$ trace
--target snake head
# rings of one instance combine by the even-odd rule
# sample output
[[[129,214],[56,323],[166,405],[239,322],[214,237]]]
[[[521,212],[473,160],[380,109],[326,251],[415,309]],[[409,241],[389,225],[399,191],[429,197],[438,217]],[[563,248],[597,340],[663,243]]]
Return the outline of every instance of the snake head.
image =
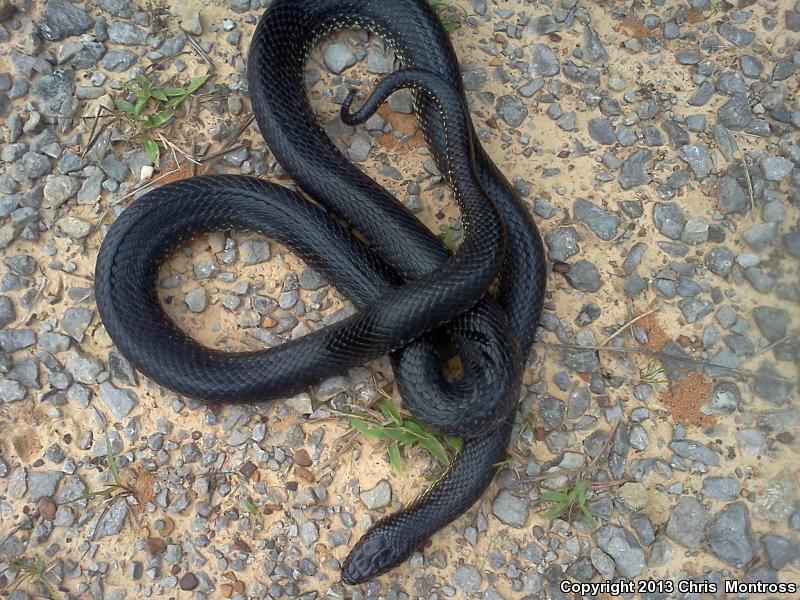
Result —
[[[362,537],[347,557],[342,568],[341,580],[346,584],[353,585],[364,582],[387,571],[407,557],[410,552],[399,552],[392,543],[391,537],[385,530],[373,528]]]

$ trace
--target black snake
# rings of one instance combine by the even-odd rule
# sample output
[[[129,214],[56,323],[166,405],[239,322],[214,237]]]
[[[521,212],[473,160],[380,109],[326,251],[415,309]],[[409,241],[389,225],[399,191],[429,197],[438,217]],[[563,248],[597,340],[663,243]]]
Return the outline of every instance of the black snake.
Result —
[[[171,183],[148,192],[123,212],[108,232],[97,258],[95,286],[98,309],[110,337],[136,368],[160,384],[188,396],[214,401],[248,403],[288,396],[364,362],[390,352],[397,384],[406,404],[416,416],[441,432],[466,438],[463,446],[443,476],[406,508],[377,522],[359,541],[342,565],[342,580],[350,585],[375,577],[406,559],[423,540],[470,508],[488,486],[507,449],[524,366],[542,306],[546,274],[542,243],[526,207],[480,146],[471,123],[455,53],[434,12],[424,0],[275,0],[261,18],[250,46],[247,74],[253,109],[261,131],[275,157],[313,203],[286,188],[254,178],[228,175],[197,177]],[[157,299],[156,282],[160,264],[181,242],[209,231],[231,227],[257,231],[286,245],[328,278],[357,308],[355,316],[277,347],[262,351],[227,353],[205,347],[190,338],[167,317]],[[362,27],[383,37],[394,49],[404,69],[386,76],[359,111],[350,113],[351,94],[342,106],[342,119],[351,125],[365,121],[396,88],[412,88],[419,123],[436,163],[451,186],[462,213],[465,234],[457,250],[452,253],[400,203],[342,156],[313,116],[302,80],[308,53],[321,36],[344,27]],[[464,366],[464,375],[455,383],[446,378],[441,365],[448,341],[453,344]],[[352,235],[342,221],[358,231],[365,242]]]

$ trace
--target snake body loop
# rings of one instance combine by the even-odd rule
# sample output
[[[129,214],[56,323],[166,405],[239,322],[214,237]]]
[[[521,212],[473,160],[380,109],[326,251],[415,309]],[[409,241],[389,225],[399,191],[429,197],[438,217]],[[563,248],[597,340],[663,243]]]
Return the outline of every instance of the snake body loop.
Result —
[[[483,494],[507,448],[526,355],[531,346],[544,295],[545,263],[540,237],[524,205],[481,148],[470,121],[454,50],[425,0],[275,0],[261,19],[251,42],[247,73],[253,109],[261,132],[278,161],[314,203],[283,187],[250,177],[219,175],[176,181],[147,193],[121,214],[104,239],[97,259],[95,282],[98,310],[112,340],[136,368],[160,384],[187,396],[224,402],[250,403],[288,396],[330,376],[389,352],[403,401],[416,416],[439,431],[466,438],[461,450],[442,477],[403,510],[376,523],[355,546],[342,566],[342,581],[353,584],[375,577],[406,559],[419,543],[466,511]],[[335,285],[358,309],[354,316],[277,347],[261,351],[228,353],[204,347],[185,334],[165,315],[156,295],[158,267],[182,241],[213,230],[229,228],[255,230],[288,246]],[[396,88],[412,88],[422,132],[461,209],[465,232],[459,248],[453,254],[401,204],[338,153],[315,118],[304,92],[303,73],[309,51],[320,37],[337,28],[356,26],[379,34],[394,48],[404,67],[381,81],[361,108],[351,113],[352,94],[342,107],[342,119],[351,125],[365,121]],[[455,382],[445,377],[442,367],[446,341],[452,342],[464,366],[464,375]],[[366,243],[352,235],[341,219],[360,232]],[[497,281],[497,294],[486,293]]]

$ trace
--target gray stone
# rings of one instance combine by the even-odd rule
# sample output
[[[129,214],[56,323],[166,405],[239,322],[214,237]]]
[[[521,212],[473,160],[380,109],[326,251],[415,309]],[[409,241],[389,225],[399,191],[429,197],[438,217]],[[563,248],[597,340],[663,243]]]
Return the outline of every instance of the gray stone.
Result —
[[[0,296],[0,329],[4,328],[16,319],[16,310],[13,302],[11,298],[7,296]]]
[[[39,112],[50,117],[71,117],[74,111],[73,98],[75,90],[74,78],[72,70],[67,68],[59,68],[49,75],[43,76],[36,81],[31,88],[31,92],[36,99]]]
[[[112,72],[124,72],[129,70],[138,60],[138,56],[134,53],[128,50],[111,49],[107,52],[100,61],[100,65],[105,69]]]
[[[706,242],[709,236],[709,223],[704,217],[693,217],[688,219],[681,235],[681,241],[686,244],[694,245]]]
[[[208,307],[208,297],[205,289],[201,287],[198,287],[186,293],[184,300],[191,311],[195,313],[201,313]]]
[[[731,250],[723,246],[717,246],[710,251],[706,259],[706,264],[710,271],[722,277],[728,277],[732,270],[734,258]]]
[[[573,213],[576,219],[582,222],[601,239],[609,241],[615,238],[621,221],[620,217],[614,213],[603,209],[595,204],[586,200],[578,198],[573,205]]]
[[[703,479],[702,486],[702,493],[707,497],[714,498],[726,501],[731,501],[735,500],[739,497],[740,489],[740,485],[738,479],[733,476],[710,476]]]
[[[270,247],[268,242],[259,240],[245,240],[239,247],[240,255],[243,266],[249,266],[259,264],[269,260],[270,256]]]
[[[755,555],[755,542],[753,538],[747,507],[743,502],[736,502],[728,505],[710,520],[706,528],[706,536],[709,551],[725,563],[737,568],[741,568],[750,562]]]
[[[753,316],[759,329],[764,337],[771,343],[783,339],[786,334],[790,316],[787,311],[783,309],[766,306],[758,306],[753,311]]]
[[[33,346],[36,342],[36,334],[31,329],[2,329],[0,332],[0,351],[11,353]]]
[[[775,81],[782,81],[794,75],[798,67],[797,66],[792,59],[786,58],[782,58],[777,61],[773,69],[772,78]]]
[[[750,124],[753,119],[753,114],[750,106],[745,97],[739,96],[734,96],[727,102],[718,109],[718,117],[719,123],[729,130],[739,131],[744,129]]]
[[[94,20],[82,10],[66,0],[49,0],[46,10],[38,26],[40,35],[48,41],[57,41],[69,36],[82,34],[89,30],[94,24]]]
[[[131,23],[125,22],[114,22],[109,25],[108,30],[109,38],[112,43],[126,45],[144,45],[147,41],[147,32]]]
[[[602,117],[597,117],[589,120],[588,125],[588,131],[591,138],[597,142],[606,145],[612,145],[616,140],[616,134],[612,125],[609,119]]]
[[[342,43],[333,43],[326,48],[323,54],[323,60],[326,67],[334,74],[339,74],[356,63],[356,59],[354,55],[346,45]]]
[[[766,553],[771,567],[777,570],[781,569],[794,560],[800,555],[800,550],[796,540],[781,536],[772,534],[766,534],[761,536],[761,541]]]
[[[654,207],[653,214],[653,220],[656,227],[665,237],[674,240],[680,240],[683,231],[686,225],[686,218],[680,205],[676,203],[665,203],[657,202]]]
[[[515,128],[522,124],[522,123],[528,115],[528,111],[521,99],[519,97],[510,95],[503,95],[497,101],[497,111],[499,115],[510,127]]]
[[[307,266],[302,272],[299,279],[299,285],[304,290],[310,290],[312,291],[317,290],[327,285],[327,281],[322,274]]]
[[[619,176],[619,183],[623,190],[627,190],[650,182],[651,178],[645,170],[648,162],[653,158],[652,151],[640,148],[632,152],[623,162]]]
[[[740,48],[744,47],[752,43],[755,38],[755,33],[750,31],[746,31],[724,22],[718,26],[717,30],[724,38],[737,47]]]
[[[635,537],[622,527],[607,525],[594,532],[593,536],[598,546],[614,560],[617,572],[624,577],[632,578],[637,576],[644,570],[646,563],[644,553]]]
[[[524,527],[527,521],[529,511],[529,507],[527,499],[517,497],[507,490],[501,490],[492,502],[492,513],[502,522],[512,527],[520,529]]]
[[[126,501],[118,501],[111,504],[109,509],[105,514],[102,520],[97,524],[94,536],[95,540],[108,536],[114,536],[121,532],[126,520],[128,508]]]
[[[788,470],[784,470],[766,482],[763,486],[763,492],[758,495],[753,507],[753,517],[760,520],[767,520],[773,522],[782,522],[792,514],[795,502],[796,488],[792,474]]]
[[[319,531],[316,525],[313,521],[307,521],[301,525],[299,533],[301,541],[307,548],[319,539]]]
[[[703,106],[709,101],[714,94],[714,85],[706,79],[690,97],[687,103],[692,106]]]
[[[61,327],[70,337],[78,342],[81,342],[93,316],[93,312],[91,309],[76,307],[70,307],[65,312],[61,322]]]
[[[556,75],[560,72],[560,65],[557,57],[554,51],[549,46],[539,43],[534,46],[529,70],[529,74],[534,77],[548,77]]]
[[[63,175],[57,175],[53,174],[47,176],[44,188],[44,205],[51,208],[58,208],[70,199],[75,196],[81,187],[81,181],[71,177]]]
[[[707,301],[696,298],[686,298],[678,302],[678,305],[687,323],[693,323],[702,320],[703,317],[713,312],[713,304]]]
[[[18,382],[10,379],[0,379],[0,400],[9,403],[23,400],[26,394],[26,390],[24,386]]]
[[[576,261],[565,275],[568,282],[576,289],[586,292],[594,292],[598,290],[602,287],[602,279],[596,266],[592,263],[584,259]]]
[[[371,489],[362,491],[359,495],[363,503],[371,510],[388,507],[391,502],[392,496],[392,490],[388,480],[381,480]]]
[[[82,239],[91,233],[92,225],[86,221],[82,219],[70,216],[67,216],[60,219],[57,223],[60,230],[69,237],[76,240]]]
[[[103,364],[98,360],[92,357],[86,355],[76,350],[72,350],[68,355],[66,360],[65,367],[66,371],[79,383],[90,384],[97,383],[98,376],[103,372]]]
[[[117,388],[107,380],[100,384],[100,394],[101,398],[115,417],[121,419],[127,417],[138,404],[139,400],[138,396],[131,390],[124,390]]]
[[[29,498],[31,502],[36,502],[42,498],[47,497],[51,497],[56,494],[56,489],[64,474],[59,471],[38,471],[32,470],[28,475],[28,488]]]
[[[737,212],[742,214],[746,213],[750,205],[750,201],[749,197],[745,191],[735,178],[730,176],[724,176],[719,181],[717,191],[717,195],[720,211],[726,214]]]
[[[794,166],[793,162],[781,156],[769,156],[761,159],[761,167],[765,179],[772,181],[779,181],[790,174]]]
[[[682,497],[672,511],[666,529],[666,534],[669,539],[689,549],[698,549],[702,543],[705,527],[710,518],[708,511],[694,498]]]
[[[686,144],[679,149],[679,157],[688,164],[696,179],[701,180],[706,178],[709,173],[709,157],[708,150],[705,144]]]
[[[740,64],[742,71],[746,77],[754,79],[759,77],[763,68],[763,64],[757,57],[749,55],[742,55],[740,58]]]
[[[548,232],[544,237],[548,247],[548,256],[551,261],[556,262],[562,262],[575,255],[579,252],[578,241],[578,234],[574,227],[559,227]]]
[[[695,460],[703,463],[709,466],[719,466],[720,462],[720,456],[705,445],[698,441],[686,439],[687,440],[676,440],[669,443],[669,447],[674,453],[682,458],[689,460]]]
[[[722,94],[728,96],[733,96],[739,94],[745,95],[749,92],[749,88],[740,75],[733,71],[724,71],[717,77],[716,87],[717,91]]]
[[[462,564],[457,567],[453,573],[452,578],[453,585],[459,590],[465,593],[470,593],[479,591],[482,583],[482,577],[480,573],[474,566],[467,564]]]

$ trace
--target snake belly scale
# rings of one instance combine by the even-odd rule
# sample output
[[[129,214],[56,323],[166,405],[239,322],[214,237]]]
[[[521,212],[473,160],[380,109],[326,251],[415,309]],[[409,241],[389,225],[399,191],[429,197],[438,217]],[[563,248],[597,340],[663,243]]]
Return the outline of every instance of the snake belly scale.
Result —
[[[440,432],[465,438],[461,450],[441,477],[401,511],[379,520],[356,544],[342,565],[342,580],[351,585],[371,579],[407,559],[420,543],[464,513],[484,493],[507,449],[523,371],[543,302],[546,268],[541,239],[526,207],[478,143],[467,107],[455,52],[436,16],[425,0],[275,0],[261,17],[250,46],[247,75],[253,110],[262,133],[274,156],[312,202],[289,189],[252,177],[225,175],[195,177],[158,187],[132,203],[110,228],[98,254],[95,275],[97,307],[111,339],[137,369],[160,384],[186,396],[228,403],[249,403],[284,397],[389,352],[399,392],[415,416]],[[231,228],[254,230],[286,245],[327,278],[358,309],[354,316],[282,345],[262,351],[228,353],[202,346],[177,327],[165,314],[155,293],[158,269],[168,255],[184,241],[210,231]],[[352,93],[342,107],[342,119],[351,126],[363,122],[398,88],[411,88],[422,133],[461,210],[465,237],[453,253],[397,200],[342,156],[314,117],[303,87],[303,73],[309,52],[322,36],[344,27],[360,27],[378,35],[393,47],[403,68],[382,79],[359,110],[351,112]],[[454,382],[446,377],[442,365],[448,341],[462,360],[464,375]]]

